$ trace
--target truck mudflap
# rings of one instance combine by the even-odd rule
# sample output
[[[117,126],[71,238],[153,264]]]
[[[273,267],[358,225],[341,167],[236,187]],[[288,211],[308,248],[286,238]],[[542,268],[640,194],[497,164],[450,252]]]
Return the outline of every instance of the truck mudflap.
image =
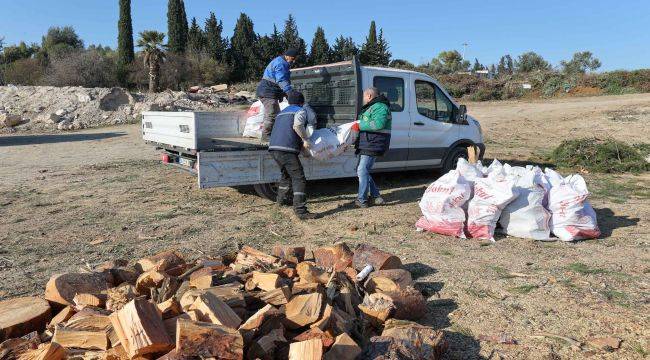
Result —
[[[235,152],[198,152],[198,182],[200,188],[222,187],[271,183],[279,182],[281,176],[279,168],[268,151],[239,151]],[[307,180],[320,179],[352,177],[356,176],[357,158],[354,154],[354,150],[350,149],[343,154],[327,161],[320,161],[300,156]]]

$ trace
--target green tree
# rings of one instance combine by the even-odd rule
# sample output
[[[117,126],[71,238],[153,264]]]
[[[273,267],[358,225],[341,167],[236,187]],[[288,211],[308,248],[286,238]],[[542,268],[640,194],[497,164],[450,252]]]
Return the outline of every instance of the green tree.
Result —
[[[285,22],[284,30],[282,35],[284,48],[286,49],[293,48],[298,51],[298,55],[294,64],[295,67],[299,67],[306,66],[309,62],[307,55],[306,46],[306,42],[299,35],[298,28],[294,18],[290,13],[288,18]]]
[[[484,65],[479,62],[477,58],[475,58],[475,61],[472,68],[472,71],[477,72],[475,71],[485,70],[486,68]]]
[[[350,60],[350,58],[359,54],[359,50],[354,42],[351,37],[346,38],[341,35],[335,41],[334,45],[333,45],[331,61],[335,62],[344,61]]]
[[[118,24],[118,63],[125,64],[131,63],[135,59],[134,50],[134,45],[132,24],[131,11],[131,0],[119,0],[119,8],[120,14]]]
[[[206,46],[206,39],[205,34],[202,29],[198,24],[196,18],[192,18],[192,24],[189,30],[188,35],[188,50],[195,53],[199,53],[204,51]]]
[[[265,63],[276,57],[282,54],[284,50],[282,37],[274,23],[273,31],[270,35],[266,35],[260,38],[260,48],[261,58]]]
[[[444,51],[440,52],[438,56],[431,61],[430,67],[433,72],[439,74],[449,74],[461,71],[468,71],[470,64],[468,60],[463,60],[462,55],[458,51],[454,50]]]
[[[63,27],[53,27],[49,28],[47,34],[42,39],[41,51],[43,51],[45,58],[63,56],[72,52],[80,50],[84,48],[84,44],[71,26],[67,26]]]
[[[166,45],[163,44],[165,36],[163,33],[149,30],[141,32],[137,44],[138,47],[142,48],[144,55],[143,59],[144,65],[148,67],[149,71],[149,92],[155,92],[159,89],[160,67],[161,63],[165,60],[166,56],[165,51]]]
[[[231,40],[231,45],[229,53],[229,57],[233,70],[233,80],[238,81],[250,81],[260,76],[261,66],[257,50],[258,48],[258,37],[254,30],[254,26],[252,20],[246,14],[241,13],[235,27],[233,36]]]
[[[9,64],[18,60],[31,58],[35,54],[40,51],[40,47],[36,44],[32,44],[29,46],[24,42],[22,42],[17,45],[13,45],[4,47],[2,55],[0,58],[0,63]]]
[[[389,64],[390,67],[404,69],[415,69],[415,65],[412,63],[406,60],[400,59],[393,59]]]
[[[583,51],[574,53],[573,58],[569,61],[561,61],[561,65],[564,73],[570,74],[574,74],[579,73],[583,74],[589,71],[593,71],[598,69],[602,65],[599,59],[595,58],[590,51]]]
[[[309,57],[310,63],[312,65],[316,65],[327,64],[330,60],[331,50],[326,38],[323,28],[319,26],[316,30],[311,45]]]
[[[508,54],[506,55],[501,57],[497,68],[497,72],[499,76],[509,75],[513,74],[514,70],[514,66],[512,57]]]
[[[380,29],[378,37],[377,33],[375,21],[372,21],[370,25],[369,33],[364,44],[363,44],[359,55],[361,63],[365,65],[382,65],[386,66],[389,64],[391,55],[387,48],[389,48],[387,42],[383,36],[383,30]]]
[[[4,48],[4,39],[5,39],[4,37],[0,37],[0,54],[3,50]]]
[[[168,47],[171,52],[179,54],[184,53],[187,47],[188,31],[187,19],[185,13],[185,9],[183,0],[168,0],[168,7],[167,17],[168,21]]]
[[[528,52],[518,56],[515,66],[516,71],[520,73],[527,73],[535,71],[547,71],[551,69],[551,65],[538,54],[534,52]]]
[[[209,56],[214,60],[220,62],[224,62],[228,45],[228,40],[222,36],[223,30],[223,25],[221,21],[217,21],[216,15],[212,11],[205,23],[205,32],[204,30],[206,45],[206,50]]]

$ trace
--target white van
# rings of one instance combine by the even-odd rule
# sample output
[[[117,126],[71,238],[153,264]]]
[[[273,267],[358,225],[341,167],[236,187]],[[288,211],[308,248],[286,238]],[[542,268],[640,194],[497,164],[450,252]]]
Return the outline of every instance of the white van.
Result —
[[[390,148],[384,156],[377,159],[374,168],[375,172],[401,171],[414,169],[437,168],[445,172],[453,168],[460,157],[468,157],[468,147],[476,148],[479,159],[483,156],[485,148],[479,122],[467,114],[465,106],[456,103],[434,78],[419,72],[380,67],[360,66],[358,60],[291,70],[294,89],[303,92],[307,101],[317,114],[319,128],[354,121],[361,109],[363,89],[374,85],[390,100],[393,120]],[[142,119],[143,139],[164,151],[163,162],[174,165],[197,175],[200,188],[227,186],[253,185],[259,195],[273,199],[275,195],[275,184],[280,178],[280,172],[265,146],[261,146],[258,140],[241,137],[247,113],[243,112],[145,112]],[[342,155],[327,161],[302,158],[307,180],[334,178],[355,177],[357,159],[352,148]]]

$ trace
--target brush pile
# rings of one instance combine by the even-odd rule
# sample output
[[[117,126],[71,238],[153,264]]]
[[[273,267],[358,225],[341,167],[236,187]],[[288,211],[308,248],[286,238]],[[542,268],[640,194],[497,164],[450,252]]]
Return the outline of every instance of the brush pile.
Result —
[[[438,359],[447,347],[442,332],[413,322],[427,314],[426,300],[414,286],[411,274],[403,268],[399,257],[362,243],[353,251],[343,242],[311,251],[307,260],[305,247],[275,246],[271,255],[244,245],[239,253],[187,262],[178,251],[170,250],[140,260],[130,266],[126,261],[111,261],[89,271],[56,275],[47,282],[44,298],[24,297],[0,301],[0,359],[38,359],[48,360],[71,359],[304,359]]]

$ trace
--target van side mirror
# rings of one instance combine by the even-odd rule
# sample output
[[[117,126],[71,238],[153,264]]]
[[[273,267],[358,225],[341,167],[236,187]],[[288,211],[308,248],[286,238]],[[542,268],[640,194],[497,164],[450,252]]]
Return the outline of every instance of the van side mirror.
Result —
[[[457,122],[461,124],[467,124],[467,109],[466,105],[459,105],[457,117]]]

